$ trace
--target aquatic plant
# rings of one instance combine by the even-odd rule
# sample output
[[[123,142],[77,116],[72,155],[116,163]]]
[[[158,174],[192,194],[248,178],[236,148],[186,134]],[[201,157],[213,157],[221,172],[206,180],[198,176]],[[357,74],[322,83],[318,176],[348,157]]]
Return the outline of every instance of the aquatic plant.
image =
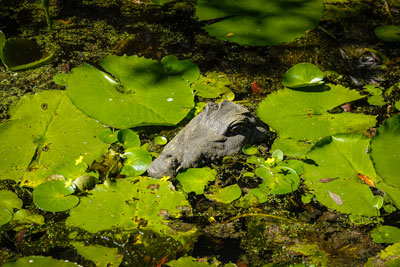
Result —
[[[242,191],[238,184],[232,184],[234,185],[227,186],[223,188],[211,188],[211,194],[204,194],[204,196],[211,200],[213,200],[221,203],[228,204],[236,200],[241,197],[242,193]]]
[[[5,224],[9,222],[12,218],[13,217],[14,209],[21,209],[23,204],[22,200],[18,198],[18,196],[13,192],[12,191],[0,190],[0,226]]]
[[[400,27],[395,25],[382,25],[384,26],[380,26],[376,27],[374,31],[376,36],[381,40],[389,42],[399,42],[400,40]]]
[[[11,118],[0,125],[0,173],[1,179],[10,179],[21,182],[21,186],[34,187],[46,181],[47,177],[56,174],[70,179],[74,179],[84,174],[89,164],[101,155],[108,145],[100,141],[96,136],[104,128],[102,124],[88,117],[76,108],[63,91],[57,90],[39,92],[34,95],[24,95],[11,110]]]
[[[363,98],[357,91],[346,88],[340,85],[336,85],[328,84],[323,87],[323,91],[299,91],[286,88],[272,93],[264,100],[260,104],[255,113],[266,123],[276,130],[277,134],[282,138],[291,138],[299,140],[311,140],[320,138],[338,133],[344,133],[357,132],[362,133],[375,125],[375,116],[345,112],[343,113],[333,113],[329,111],[337,106]]]
[[[37,44],[36,40],[32,39],[27,39],[15,37],[6,39],[5,34],[0,30],[0,58],[4,65],[9,69],[16,72],[29,69],[38,67],[47,63],[53,57],[55,50],[51,47],[47,47],[47,51],[42,51],[41,47]]]
[[[292,1],[293,0],[257,0],[239,1],[221,0],[217,1],[209,0],[198,0],[196,7],[196,16],[203,21],[212,21],[203,28],[211,35],[221,40],[225,40],[238,43],[244,45],[255,45],[259,46],[268,45],[274,45],[294,40],[296,38],[303,36],[306,31],[314,28],[322,17],[323,9],[323,4],[321,0]]]
[[[300,88],[319,85],[323,84],[323,77],[324,79],[323,73],[318,67],[312,64],[308,63],[300,63],[291,67],[285,74],[282,83],[285,87],[292,88]]]
[[[200,73],[198,67],[193,63],[187,60],[179,60],[174,56],[166,56],[159,62],[154,60],[136,56],[117,56],[111,55],[98,61],[106,72],[97,69],[87,64],[73,69],[71,74],[66,75],[67,93],[74,105],[87,115],[109,126],[117,128],[128,128],[145,125],[175,125],[184,118],[194,105],[193,96],[190,84],[198,79]]]
[[[180,184],[182,186],[182,190],[187,193],[193,192],[198,195],[200,194],[204,194],[204,190],[208,183],[215,180],[217,172],[214,170],[207,167],[202,168],[190,168],[177,174],[176,179]]]
[[[33,191],[33,201],[37,207],[43,210],[51,212],[58,212],[68,210],[75,206],[79,203],[79,198],[75,195],[71,195],[75,192],[75,188],[72,183],[64,180],[55,180],[39,184]]]
[[[1,266],[5,267],[9,267],[26,266],[38,267],[43,266],[47,266],[68,267],[76,267],[81,266],[73,262],[69,262],[68,260],[63,260],[55,259],[49,256],[29,256],[25,257],[22,257],[13,262],[8,262]]]

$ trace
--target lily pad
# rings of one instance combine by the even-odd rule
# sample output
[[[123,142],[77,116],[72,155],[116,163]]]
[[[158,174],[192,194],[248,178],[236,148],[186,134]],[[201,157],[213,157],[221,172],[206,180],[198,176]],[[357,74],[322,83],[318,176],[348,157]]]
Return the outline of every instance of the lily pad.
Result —
[[[396,115],[386,120],[386,121],[383,125],[378,128],[377,134],[373,138],[371,142],[371,157],[374,163],[376,170],[377,174],[383,179],[385,183],[396,188],[400,188],[400,174],[399,170],[400,162],[400,115]]]
[[[376,200],[372,192],[367,184],[360,180],[359,174],[369,177],[374,181],[376,174],[368,153],[370,139],[365,136],[357,134],[340,134],[324,139],[319,143],[306,155],[316,163],[304,165],[304,174],[305,184],[311,189],[313,189],[317,200],[324,205],[330,208],[346,213],[354,215],[373,216],[377,216]]]
[[[123,146],[126,149],[133,147],[139,147],[141,143],[140,144],[140,139],[138,134],[135,132],[129,129],[122,129],[124,130],[120,130],[117,135],[118,140]]]
[[[137,176],[143,174],[147,169],[151,163],[152,161],[152,157],[149,152],[138,147],[133,147],[126,150],[125,151],[124,155],[126,158],[123,163],[123,167],[120,173],[123,175],[132,176]]]
[[[98,138],[103,142],[109,144],[111,144],[118,141],[118,137],[117,136],[119,132],[120,131],[113,131],[109,128],[107,128],[98,133]]]
[[[205,194],[205,196],[209,199],[226,204],[228,204],[241,197],[242,193],[241,189],[238,184],[234,184],[220,189],[214,190],[216,191],[212,194]]]
[[[282,151],[284,155],[288,155],[286,156],[301,158],[305,156],[307,152],[311,149],[314,144],[315,143],[288,138],[283,138],[279,137],[274,140],[274,142],[272,145],[271,150],[276,150],[278,149]]]
[[[263,179],[263,183],[258,188],[249,190],[249,193],[256,195],[258,198],[261,194],[265,195],[270,194],[284,194],[296,191],[300,184],[300,180],[299,176],[295,170],[291,168],[284,166],[278,166],[273,168],[264,167],[260,167],[256,169],[256,174]],[[266,199],[263,196],[262,199]]]
[[[156,136],[153,141],[157,144],[159,145],[163,145],[167,144],[168,141],[166,137],[162,136]]]
[[[216,171],[207,167],[202,168],[190,168],[184,171],[179,173],[176,178],[182,186],[182,190],[187,193],[193,192],[199,195],[204,193],[204,189],[207,185],[209,181],[214,181],[216,177]]]
[[[369,128],[375,126],[375,116],[351,113],[347,112],[343,113],[329,113],[330,110],[342,104],[360,99],[363,97],[356,91],[348,89],[340,85],[332,85],[330,84],[327,91],[317,92],[310,92],[291,90],[286,88],[270,94],[259,106],[256,113],[262,120],[276,130],[276,131],[281,138],[293,138],[299,140],[307,139],[311,140],[339,133],[349,133],[354,132],[363,133]]]
[[[47,63],[54,55],[54,51],[50,49],[44,52],[34,39],[10,38],[4,41],[5,37],[3,33],[0,42],[4,44],[0,46],[1,51],[0,58],[5,66],[9,69],[13,71],[20,71],[41,66],[42,65]]]
[[[226,40],[244,45],[274,45],[293,40],[304,35],[306,31],[314,28],[322,17],[323,9],[323,4],[321,0],[294,1],[292,0],[255,0],[241,1],[221,0],[217,1],[211,0],[198,0],[196,7],[196,16],[201,20],[216,20],[205,26],[205,30],[211,35],[221,40]]]
[[[6,267],[22,267],[26,266],[35,267],[52,266],[63,267],[76,267],[81,265],[78,265],[78,264],[64,260],[60,260],[45,256],[30,256],[26,257],[23,257],[18,259],[14,262],[8,262],[1,266]]]
[[[396,243],[400,242],[400,229],[396,227],[386,225],[384,226],[380,226],[371,231],[370,235],[371,235],[372,240],[377,243]]]
[[[0,226],[5,224],[9,222],[12,218],[14,209],[19,209],[22,207],[23,203],[21,199],[19,199],[17,195],[13,192],[12,191],[0,190]]]
[[[21,227],[27,227],[33,224],[34,223],[40,225],[44,224],[45,222],[45,220],[43,216],[38,214],[35,214],[30,211],[26,209],[21,209],[16,212],[15,212],[13,216],[12,221],[19,225]],[[14,230],[16,229],[15,227]]]
[[[284,76],[282,83],[285,86],[289,88],[296,88],[314,86],[323,84],[323,77],[324,79],[323,73],[318,67],[312,64],[308,63],[300,63],[293,66],[288,70]]]
[[[208,72],[205,76],[201,76],[196,82],[191,85],[194,90],[196,95],[203,98],[217,98],[224,94],[232,93],[231,89],[228,86],[232,84],[226,74],[213,71],[214,72]]]
[[[73,103],[86,114],[109,126],[117,128],[129,128],[144,125],[174,125],[181,121],[194,106],[194,96],[190,87],[190,82],[195,81],[198,70],[197,66],[186,60],[180,61],[170,57],[160,63],[154,60],[136,56],[115,56],[111,55],[99,61],[104,70],[114,76],[114,77],[87,64],[73,69],[67,80],[67,93]]]
[[[45,181],[48,176],[58,174],[73,179],[82,174],[82,170],[86,168],[84,162],[92,163],[99,156],[108,145],[101,142],[96,136],[104,128],[103,125],[88,117],[73,106],[64,91],[56,90],[39,92],[35,95],[25,95],[12,110],[10,119],[0,125],[0,178],[5,179],[22,180],[21,185],[25,186],[34,187]]]
[[[258,151],[257,147],[253,145],[249,144],[246,144],[246,145],[242,147],[242,152],[247,155],[253,155],[257,153]]]
[[[399,42],[400,40],[400,28],[399,26],[391,25],[383,25],[385,26],[380,26],[376,27],[374,31],[376,36],[380,39],[384,41],[393,42]]]
[[[75,187],[65,181],[61,180],[55,180],[57,181],[52,181],[41,184],[34,189],[33,194],[33,201],[37,207],[43,210],[51,212],[59,212],[68,210],[75,206],[79,203],[79,199],[76,195],[72,195],[75,191]]]
[[[174,191],[171,183],[166,181],[144,177],[130,178],[120,179],[115,182],[107,181],[101,185],[97,185],[90,195],[81,198],[81,203],[70,211],[70,216],[66,221],[67,226],[79,227],[92,233],[112,229],[120,229],[124,230],[135,229],[142,227],[163,234],[171,236],[176,240],[183,240],[193,235],[196,229],[181,231],[177,229],[172,230],[167,224],[180,216],[183,209],[188,209],[190,212],[190,206],[182,192]]]
[[[124,255],[119,254],[117,248],[110,248],[98,245],[91,245],[87,246],[81,242],[70,242],[81,256],[82,255],[85,259],[92,261],[96,266],[101,267],[116,266],[120,266]]]

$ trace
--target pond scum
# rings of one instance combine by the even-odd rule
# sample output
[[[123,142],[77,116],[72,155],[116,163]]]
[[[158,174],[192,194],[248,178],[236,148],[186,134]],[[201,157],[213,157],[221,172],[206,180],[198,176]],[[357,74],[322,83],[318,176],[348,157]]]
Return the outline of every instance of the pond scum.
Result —
[[[318,0],[296,1],[281,0],[215,1],[207,0],[157,1],[99,0],[89,1],[3,0],[0,9],[0,210],[0,266],[345,266],[400,266],[400,173],[400,60],[399,56],[400,28],[400,3],[396,0]],[[253,111],[269,130],[264,142],[254,145],[245,145],[240,153],[225,156],[221,161],[206,162],[205,166],[180,171],[176,177],[149,178],[146,170],[163,148],[209,101],[220,102],[225,100],[234,101]]]

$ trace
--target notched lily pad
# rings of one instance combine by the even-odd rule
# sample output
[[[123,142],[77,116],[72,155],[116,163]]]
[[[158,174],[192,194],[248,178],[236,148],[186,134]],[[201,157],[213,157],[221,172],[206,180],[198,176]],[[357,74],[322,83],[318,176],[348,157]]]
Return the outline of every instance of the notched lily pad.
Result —
[[[59,212],[63,211],[68,210],[75,206],[79,203],[79,198],[74,195],[70,195],[75,192],[75,188],[72,184],[62,180],[55,180],[57,181],[52,181],[41,184],[34,189],[33,194],[33,201],[37,207],[43,210],[51,212]]]
[[[138,147],[133,147],[126,150],[125,151],[124,155],[125,159],[123,165],[123,167],[120,173],[123,175],[132,176],[137,176],[143,174],[147,169],[151,163],[152,161],[152,157],[149,152]]]
[[[371,235],[372,240],[377,243],[396,243],[400,242],[400,229],[396,227],[386,225],[384,226],[380,226],[371,231],[370,235]]]
[[[117,128],[129,128],[144,125],[174,125],[181,121],[194,106],[194,96],[190,87],[190,83],[198,78],[198,67],[187,60],[178,60],[174,57],[166,57],[161,62],[136,56],[117,56],[111,55],[98,61],[106,72],[101,71],[87,64],[73,69],[67,80],[67,94],[75,105],[86,114],[109,126]]]
[[[205,196],[209,199],[226,204],[228,204],[241,197],[242,192],[241,189],[238,184],[234,184],[220,189],[216,189],[213,193],[214,194],[205,194]]]
[[[14,209],[19,209],[22,207],[23,203],[21,199],[19,199],[17,195],[13,192],[12,191],[0,190],[0,226],[5,224],[9,222],[12,218]]]
[[[41,65],[45,64],[52,58],[54,53],[54,49],[43,50],[37,43],[34,39],[13,38],[5,39],[5,36],[2,32],[2,36],[0,38],[0,49],[2,50],[0,54],[0,58],[6,67],[12,71],[20,71],[32,68],[38,67]]]
[[[25,186],[34,187],[43,182],[51,175],[63,175],[68,178],[75,179],[87,168],[86,161],[89,165],[102,154],[104,148],[108,146],[100,141],[96,136],[103,129],[103,125],[88,117],[73,106],[64,91],[56,90],[39,92],[34,95],[24,95],[11,112],[11,118],[0,125],[0,178],[5,179],[22,180],[21,185]]]
[[[331,113],[330,110],[342,104],[364,98],[357,91],[346,88],[340,85],[334,85],[330,84],[327,91],[318,92],[290,90],[286,88],[272,93],[263,100],[257,109],[256,114],[266,123],[276,130],[276,131],[281,138],[291,138],[299,140],[311,140],[339,133],[349,133],[354,132],[363,133],[369,128],[375,126],[375,116],[345,112],[343,113]]]

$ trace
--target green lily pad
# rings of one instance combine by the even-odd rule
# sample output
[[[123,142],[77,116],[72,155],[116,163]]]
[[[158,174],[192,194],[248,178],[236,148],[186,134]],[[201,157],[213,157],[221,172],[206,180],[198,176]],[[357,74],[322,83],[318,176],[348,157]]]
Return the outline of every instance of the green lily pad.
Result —
[[[167,144],[168,141],[166,137],[162,136],[156,136],[153,141],[157,144],[159,145],[163,145]]]
[[[0,207],[0,226],[8,223],[12,218],[13,214],[11,210],[5,207]]]
[[[383,179],[385,183],[396,188],[400,188],[400,174],[399,170],[400,162],[400,115],[395,115],[387,120],[383,125],[378,128],[377,134],[373,138],[371,142],[371,157],[374,163],[377,174]]]
[[[67,80],[67,93],[73,103],[86,114],[109,126],[117,128],[129,128],[144,125],[174,125],[181,121],[194,106],[193,94],[189,84],[194,80],[199,68],[187,60],[180,61],[171,57],[162,60],[166,65],[155,60],[134,56],[115,56],[111,55],[99,61],[104,70],[114,76],[114,77],[87,64],[73,69]]]
[[[242,193],[241,189],[238,184],[234,184],[217,190],[212,194],[205,194],[205,196],[209,199],[226,204],[228,204],[241,197]]]
[[[167,266],[172,267],[204,267],[217,266],[215,265],[210,265],[208,262],[204,261],[200,261],[200,260],[190,256],[185,256],[187,257],[180,257],[179,259],[170,261],[167,264]]]
[[[314,190],[316,198],[319,202],[328,207],[342,212],[354,215],[373,216],[377,216],[376,200],[368,185],[361,181],[358,177],[359,174],[365,175],[374,181],[376,176],[375,170],[369,157],[368,151],[370,140],[368,137],[357,134],[340,134],[324,139],[319,143],[306,155],[316,163],[304,165],[304,175],[305,183],[309,188]]]
[[[270,168],[264,167],[260,167],[256,169],[256,174],[263,179],[263,183],[259,186],[261,190],[264,194],[284,194],[296,191],[300,184],[300,180],[299,176],[295,170],[291,168],[284,166],[276,166],[278,167]],[[253,194],[252,190],[248,191]]]
[[[12,191],[0,190],[0,226],[5,224],[9,222],[12,218],[14,209],[19,209],[22,207],[23,203],[21,199],[19,199],[17,195],[13,192]]]
[[[241,1],[221,0],[217,1],[211,0],[198,0],[196,7],[196,16],[201,20],[216,20],[216,22],[206,25],[205,29],[209,34],[221,40],[226,40],[244,45],[274,45],[293,40],[304,35],[306,31],[314,28],[322,17],[323,9],[322,1],[318,0],[297,1],[287,0],[255,0]]]
[[[288,70],[284,76],[282,83],[285,86],[289,88],[296,88],[314,86],[323,84],[323,77],[324,79],[323,73],[318,67],[312,64],[308,63],[300,63],[293,66]]]
[[[143,174],[147,169],[151,163],[152,161],[152,157],[149,152],[138,147],[133,147],[126,150],[125,151],[124,156],[127,158],[124,160],[123,167],[120,173],[124,175],[131,176],[137,176]]]
[[[253,155],[257,153],[258,151],[257,147],[253,145],[249,144],[245,144],[247,145],[243,146],[242,151],[244,154],[249,155]]]
[[[1,266],[6,267],[23,267],[27,266],[34,267],[53,266],[62,267],[76,267],[81,265],[78,265],[78,264],[64,260],[60,260],[52,258],[53,257],[39,256],[27,256],[29,257],[24,257],[20,258],[13,262],[8,262]]]
[[[197,96],[204,98],[217,98],[224,94],[232,93],[231,89],[228,86],[232,84],[226,74],[213,71],[214,72],[208,72],[205,76],[201,76],[196,82],[191,85]]]
[[[20,71],[32,68],[38,67],[45,64],[53,57],[54,53],[53,49],[49,49],[49,51],[42,51],[41,47],[37,44],[36,40],[32,39],[14,38],[10,38],[4,41],[5,36],[2,33],[2,37],[0,37],[3,41],[0,40],[3,45],[0,44],[0,48],[2,51],[0,54],[0,58],[4,64],[7,68],[13,71]]]
[[[108,145],[101,142],[96,136],[105,126],[88,117],[73,106],[64,91],[56,90],[39,92],[35,95],[24,95],[11,112],[12,118],[0,125],[0,178],[5,179],[12,179],[19,182],[22,178],[21,186],[34,187],[45,181],[48,176],[58,174],[73,179],[81,175],[87,166],[84,162],[91,163],[101,155],[103,151]]]
[[[35,214],[30,211],[26,209],[21,209],[16,212],[15,212],[13,216],[12,221],[18,224],[19,225],[23,225],[20,227],[31,225],[34,223],[40,225],[44,224],[45,222],[45,220],[43,216],[38,214]]]
[[[124,129],[119,131],[117,136],[118,140],[123,146],[126,149],[133,147],[140,147],[141,142],[140,141],[139,135],[135,132],[129,129]]]
[[[400,28],[399,26],[391,25],[386,25],[384,26],[380,26],[376,27],[374,31],[376,36],[380,39],[384,41],[393,42],[399,42],[400,40]]]
[[[112,229],[120,229],[125,230],[141,228],[152,230],[158,233],[168,235],[177,240],[184,240],[194,235],[195,229],[181,231],[177,228],[171,229],[168,225],[169,222],[173,222],[173,218],[178,218],[184,209],[190,209],[190,205],[182,192],[174,191],[171,183],[166,181],[144,177],[132,178],[119,179],[115,182],[107,181],[103,185],[98,185],[90,192],[91,194],[81,198],[81,203],[70,211],[70,216],[66,221],[66,225],[74,227],[79,227],[92,233]]]
[[[176,178],[182,186],[182,190],[187,193],[194,192],[198,195],[204,193],[204,189],[207,185],[209,181],[214,181],[216,177],[216,171],[207,167],[202,168],[190,168],[184,171],[179,173]]]
[[[117,248],[110,248],[98,245],[91,245],[87,246],[81,242],[70,242],[81,256],[82,255],[85,259],[92,261],[96,265],[94,266],[103,267],[116,266],[120,266],[124,255],[119,254]]]
[[[396,227],[386,225],[384,226],[380,226],[371,231],[370,235],[373,241],[377,243],[396,243],[400,242],[400,229]]]
[[[43,183],[36,187],[33,192],[33,201],[37,207],[43,210],[51,212],[59,212],[69,210],[75,206],[79,203],[79,199],[76,195],[72,195],[75,191],[75,187],[65,181],[61,180],[52,181]]]
[[[311,140],[339,133],[364,132],[369,128],[375,126],[375,116],[351,113],[347,112],[341,113],[329,113],[328,111],[342,104],[360,99],[363,97],[356,91],[348,89],[340,85],[329,85],[329,90],[320,92],[310,92],[291,90],[286,88],[270,94],[259,106],[256,113],[262,120],[276,130],[276,131],[281,138],[293,138],[299,140],[307,139]]]
[[[98,138],[103,142],[109,144],[111,144],[118,141],[118,137],[117,136],[119,132],[120,131],[113,131],[109,128],[107,128],[98,133]]]
[[[271,147],[271,150],[276,150],[278,149],[282,151],[284,155],[288,155],[286,156],[301,158],[305,156],[307,152],[311,149],[314,144],[315,143],[288,138],[283,138],[279,137],[274,140],[274,142]]]

